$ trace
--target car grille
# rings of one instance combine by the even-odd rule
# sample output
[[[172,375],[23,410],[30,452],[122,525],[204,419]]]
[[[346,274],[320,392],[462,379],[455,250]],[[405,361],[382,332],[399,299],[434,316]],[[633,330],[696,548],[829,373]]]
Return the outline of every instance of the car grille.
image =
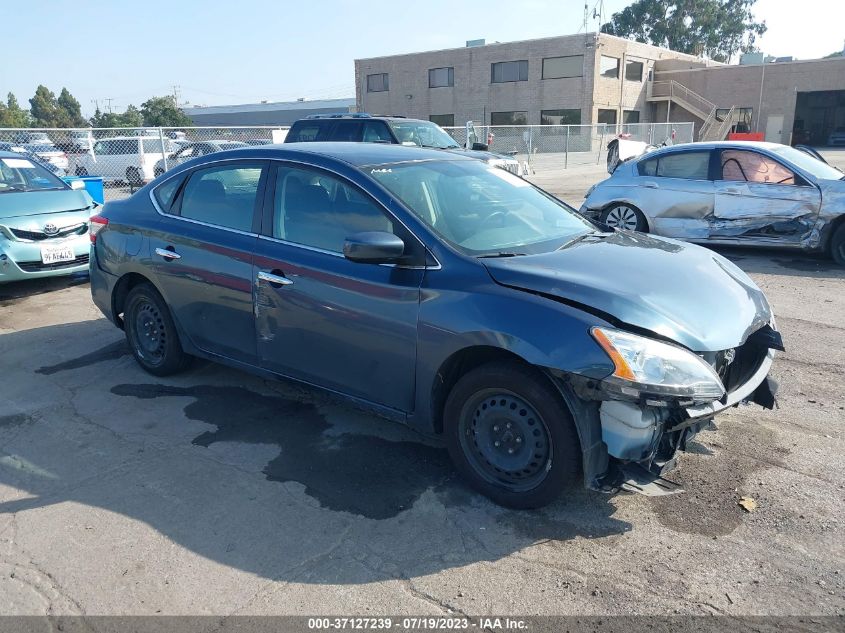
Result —
[[[60,270],[78,266],[89,263],[89,255],[85,254],[68,261],[45,264],[39,261],[33,262],[17,262],[17,265],[25,272],[36,272]]]
[[[11,233],[18,239],[34,241],[41,241],[49,239],[54,239],[66,237],[73,235],[82,235],[86,233],[88,229],[87,223],[81,223],[61,228],[57,233],[51,235],[38,231],[29,231],[18,229],[10,228]]]
[[[747,382],[757,371],[765,360],[770,347],[777,349],[782,349],[782,343],[778,334],[767,325],[751,335],[742,346],[717,353],[714,366],[728,393],[732,392]],[[732,353],[733,358],[729,363],[728,360]]]

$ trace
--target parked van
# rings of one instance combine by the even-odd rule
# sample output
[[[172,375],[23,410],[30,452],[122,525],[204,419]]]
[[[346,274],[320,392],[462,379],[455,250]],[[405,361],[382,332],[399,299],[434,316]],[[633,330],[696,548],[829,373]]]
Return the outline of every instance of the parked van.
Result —
[[[170,151],[170,147],[159,138],[132,136],[99,139],[94,143],[92,151],[76,156],[73,172],[78,176],[94,175],[100,176],[107,182],[125,181],[131,184],[140,185],[154,178],[154,165],[163,158],[165,153]]]

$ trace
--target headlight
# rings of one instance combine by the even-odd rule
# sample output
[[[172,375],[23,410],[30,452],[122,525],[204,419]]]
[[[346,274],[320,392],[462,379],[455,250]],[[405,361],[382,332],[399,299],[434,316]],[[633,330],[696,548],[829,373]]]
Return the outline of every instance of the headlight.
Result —
[[[725,389],[719,377],[711,366],[700,357],[678,346],[614,329],[594,327],[591,331],[593,336],[613,361],[616,370],[604,381],[618,388],[621,394],[636,397],[642,394],[652,394],[676,397],[701,402],[709,402],[720,398],[725,394]]]

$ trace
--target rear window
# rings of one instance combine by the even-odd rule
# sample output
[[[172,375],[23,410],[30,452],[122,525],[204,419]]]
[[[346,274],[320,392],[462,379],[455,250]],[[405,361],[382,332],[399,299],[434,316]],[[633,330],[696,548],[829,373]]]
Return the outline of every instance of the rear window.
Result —
[[[326,140],[326,134],[332,121],[316,121],[295,122],[285,139],[285,142],[309,142]]]

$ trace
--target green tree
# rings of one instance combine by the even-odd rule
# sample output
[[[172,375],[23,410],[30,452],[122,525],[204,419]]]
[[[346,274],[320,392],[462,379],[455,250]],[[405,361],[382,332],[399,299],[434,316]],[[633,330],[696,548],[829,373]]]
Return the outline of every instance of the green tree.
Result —
[[[149,99],[141,105],[140,111],[143,117],[143,124],[146,126],[179,127],[191,126],[192,122],[190,118],[183,113],[177,106],[174,96],[164,96],[162,97],[153,97]]]
[[[60,109],[55,94],[43,85],[39,85],[36,90],[35,95],[29,101],[31,106],[30,110],[33,121],[34,127],[61,127],[62,119]]]
[[[5,128],[21,128],[30,126],[30,117],[28,112],[21,108],[14,94],[10,92],[7,97],[7,101],[5,104],[0,101],[0,127]]]
[[[123,113],[103,113],[97,108],[94,115],[90,120],[90,126],[98,128],[142,127],[143,123],[143,118],[138,108],[130,104]]]
[[[749,52],[755,50],[755,39],[767,31],[765,21],[757,23],[751,10],[757,0],[638,0],[621,11],[612,15],[610,21],[600,27],[602,32],[671,49],[680,52],[704,56],[717,61],[728,61],[739,52]]]
[[[87,126],[87,120],[82,116],[80,102],[65,88],[63,88],[57,100],[57,105],[59,112],[59,116],[61,123],[60,127],[82,127]]]

